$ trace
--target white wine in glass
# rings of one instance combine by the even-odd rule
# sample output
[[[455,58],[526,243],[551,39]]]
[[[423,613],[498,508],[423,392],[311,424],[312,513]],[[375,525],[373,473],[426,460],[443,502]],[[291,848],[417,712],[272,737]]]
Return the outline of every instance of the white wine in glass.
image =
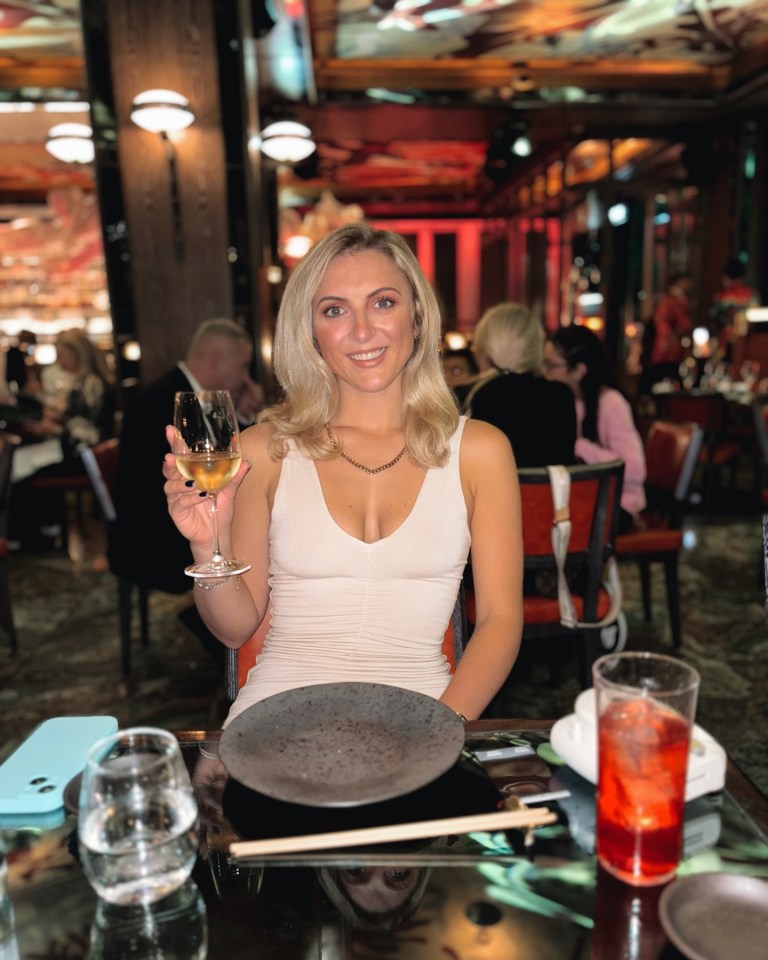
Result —
[[[186,567],[185,574],[196,578],[208,578],[238,575],[250,569],[250,565],[224,558],[220,551],[217,518],[217,493],[237,474],[242,458],[238,425],[232,399],[229,391],[203,391],[199,392],[177,392],[175,398],[174,421],[175,432],[173,449],[178,469],[185,478],[192,481],[198,490],[208,495],[213,535],[213,551],[210,561]]]

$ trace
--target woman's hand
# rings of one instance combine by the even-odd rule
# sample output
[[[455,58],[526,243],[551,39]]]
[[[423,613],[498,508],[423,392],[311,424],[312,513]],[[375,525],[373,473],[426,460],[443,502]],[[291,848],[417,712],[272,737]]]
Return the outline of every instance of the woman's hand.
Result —
[[[209,554],[213,535],[207,495],[200,492],[191,482],[186,480],[177,468],[175,456],[171,452],[164,457],[163,474],[165,478],[164,491],[167,499],[169,514],[183,536],[188,539],[194,551],[196,547],[205,555]],[[229,543],[229,528],[232,519],[234,498],[240,485],[251,466],[244,460],[235,476],[217,495],[217,512],[219,532],[222,544]],[[172,447],[175,429],[169,425],[166,429],[166,438]]]

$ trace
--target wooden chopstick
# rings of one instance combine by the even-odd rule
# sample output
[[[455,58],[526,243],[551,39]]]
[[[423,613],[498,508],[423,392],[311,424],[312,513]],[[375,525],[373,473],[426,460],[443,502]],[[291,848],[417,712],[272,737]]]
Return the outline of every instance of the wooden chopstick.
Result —
[[[251,841],[241,841],[230,844],[229,852],[236,860],[265,855],[320,850],[435,837],[447,834],[460,834],[472,832],[489,832],[517,828],[526,829],[552,823],[558,816],[546,808],[507,810],[497,812],[342,831]]]

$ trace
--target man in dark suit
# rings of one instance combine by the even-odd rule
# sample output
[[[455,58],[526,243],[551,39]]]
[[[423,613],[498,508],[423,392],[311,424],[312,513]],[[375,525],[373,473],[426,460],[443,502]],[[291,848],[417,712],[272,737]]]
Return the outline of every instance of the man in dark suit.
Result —
[[[116,520],[110,533],[108,553],[111,571],[130,582],[178,595],[192,589],[192,582],[183,569],[193,561],[189,545],[170,519],[163,489],[162,462],[169,449],[164,428],[173,421],[174,394],[179,391],[228,389],[236,404],[252,397],[254,385],[248,374],[254,350],[250,337],[241,327],[226,318],[205,321],[195,332],[183,361],[141,390],[126,409],[121,428],[120,463],[116,493]],[[192,612],[184,622],[199,634],[202,623]]]

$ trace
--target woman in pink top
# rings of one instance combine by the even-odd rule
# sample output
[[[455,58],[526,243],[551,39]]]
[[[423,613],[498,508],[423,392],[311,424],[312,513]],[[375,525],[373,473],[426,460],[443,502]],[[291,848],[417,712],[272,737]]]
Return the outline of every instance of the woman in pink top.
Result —
[[[620,530],[626,533],[646,504],[644,486],[646,468],[643,443],[635,425],[630,405],[617,387],[603,344],[593,332],[584,326],[572,325],[555,332],[545,346],[544,372],[548,378],[569,384],[575,395],[578,433],[575,449],[575,456],[587,464],[619,459],[625,462],[624,484],[622,492]]]

